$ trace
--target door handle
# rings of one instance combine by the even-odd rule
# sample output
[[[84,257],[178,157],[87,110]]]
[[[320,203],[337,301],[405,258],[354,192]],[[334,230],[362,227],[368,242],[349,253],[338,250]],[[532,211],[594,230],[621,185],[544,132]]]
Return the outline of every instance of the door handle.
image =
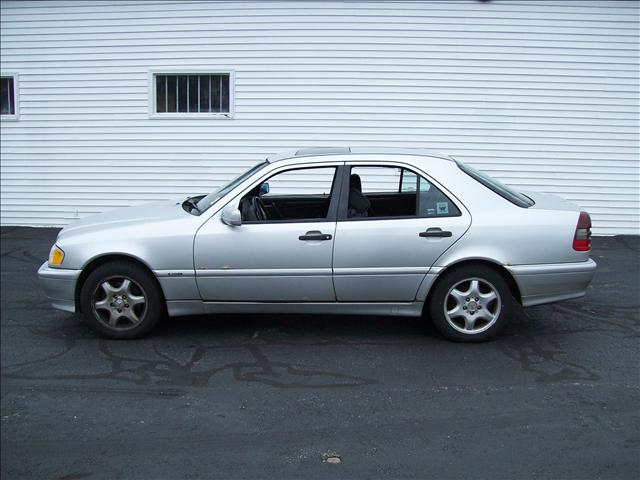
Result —
[[[322,232],[318,231],[310,231],[303,235],[299,236],[299,240],[304,240],[302,241],[311,240],[330,240],[332,239],[332,235],[328,234],[323,234]]]
[[[421,237],[451,237],[453,232],[449,231],[444,231],[440,228],[429,228],[424,232],[420,232],[419,235]]]

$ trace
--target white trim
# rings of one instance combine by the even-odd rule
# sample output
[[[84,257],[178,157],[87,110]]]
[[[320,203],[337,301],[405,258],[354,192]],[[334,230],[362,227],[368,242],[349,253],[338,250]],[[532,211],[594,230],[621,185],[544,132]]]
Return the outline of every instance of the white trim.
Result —
[[[2,71],[4,72],[0,72],[0,77],[12,77],[13,79],[14,108],[15,110],[14,114],[4,114],[0,115],[0,121],[4,122],[7,121],[18,121],[20,116],[19,113],[19,74],[16,72],[6,72]]]
[[[151,119],[222,119],[232,119],[235,115],[235,71],[232,69],[218,69],[186,68],[172,68],[150,69],[148,73],[148,114]],[[155,110],[156,88],[155,76],[160,75],[219,75],[224,74],[229,75],[229,112],[179,112],[157,113]]]

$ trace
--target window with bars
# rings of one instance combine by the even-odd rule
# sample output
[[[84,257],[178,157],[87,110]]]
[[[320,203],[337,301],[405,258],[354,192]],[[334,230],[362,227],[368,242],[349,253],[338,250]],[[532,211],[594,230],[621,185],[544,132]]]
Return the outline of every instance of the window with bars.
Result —
[[[3,76],[0,77],[0,115],[7,117],[16,117],[16,103],[15,80],[14,76]]]
[[[160,114],[171,113],[181,113],[196,114],[200,113],[211,114],[230,114],[230,73],[217,73],[215,74],[155,74],[155,100],[154,113]]]

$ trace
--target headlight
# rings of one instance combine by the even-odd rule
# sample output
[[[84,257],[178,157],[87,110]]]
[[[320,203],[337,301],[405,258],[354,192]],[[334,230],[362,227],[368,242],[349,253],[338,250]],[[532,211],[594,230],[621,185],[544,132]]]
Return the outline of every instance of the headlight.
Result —
[[[48,262],[49,266],[53,267],[56,266],[60,266],[63,261],[65,254],[63,250],[56,245],[54,245],[51,249]]]

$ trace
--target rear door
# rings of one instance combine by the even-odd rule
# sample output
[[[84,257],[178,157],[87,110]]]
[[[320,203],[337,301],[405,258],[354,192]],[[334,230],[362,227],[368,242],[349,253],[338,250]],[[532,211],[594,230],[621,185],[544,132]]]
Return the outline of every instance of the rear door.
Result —
[[[433,180],[420,175],[407,166],[396,165],[354,164],[348,165],[345,169],[333,256],[334,284],[338,301],[359,302],[409,302],[415,300],[418,289],[427,272],[439,256],[466,232],[471,222],[470,215],[464,207]],[[362,192],[371,203],[366,214],[350,212],[348,203],[350,175],[358,175]]]

